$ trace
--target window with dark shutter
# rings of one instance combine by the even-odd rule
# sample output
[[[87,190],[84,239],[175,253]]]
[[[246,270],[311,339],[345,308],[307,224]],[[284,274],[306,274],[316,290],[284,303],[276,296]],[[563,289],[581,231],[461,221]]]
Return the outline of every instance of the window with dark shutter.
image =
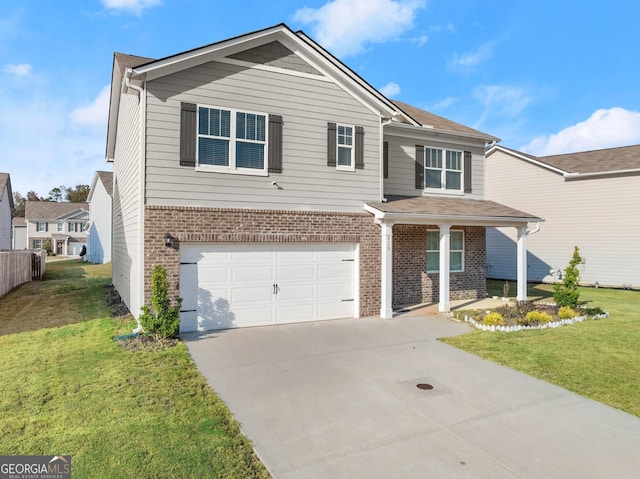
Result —
[[[472,154],[468,151],[464,151],[464,193],[472,193]]]
[[[268,148],[268,169],[269,173],[282,173],[283,136],[282,129],[283,122],[282,117],[283,116],[270,114],[269,119]]]
[[[329,122],[327,128],[327,166],[335,167],[336,165],[337,142],[336,123]]]
[[[355,126],[355,169],[364,169],[364,128],[361,126]]]
[[[424,146],[420,145],[416,145],[415,170],[415,189],[424,189]]]
[[[180,132],[180,166],[195,167],[196,157],[197,125],[196,104],[186,103],[182,102],[181,105]]]
[[[388,169],[389,165],[388,148],[389,146],[387,141],[383,142],[383,177],[388,179],[389,173]]]

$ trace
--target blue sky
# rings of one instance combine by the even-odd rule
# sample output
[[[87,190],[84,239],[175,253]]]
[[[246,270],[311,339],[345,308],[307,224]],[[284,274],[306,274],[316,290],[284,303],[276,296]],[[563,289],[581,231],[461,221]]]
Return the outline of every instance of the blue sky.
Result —
[[[5,0],[0,11],[0,172],[10,172],[13,189],[25,195],[31,189],[46,197],[51,188],[62,185],[90,184],[94,171],[112,169],[104,160],[109,85],[114,51],[158,58],[284,22],[295,30],[302,29],[386,95],[502,138],[502,145],[538,155],[577,151],[640,143],[640,30],[637,26],[640,4],[626,0],[567,2],[560,1],[332,0],[293,2],[274,0],[224,2],[211,0]]]

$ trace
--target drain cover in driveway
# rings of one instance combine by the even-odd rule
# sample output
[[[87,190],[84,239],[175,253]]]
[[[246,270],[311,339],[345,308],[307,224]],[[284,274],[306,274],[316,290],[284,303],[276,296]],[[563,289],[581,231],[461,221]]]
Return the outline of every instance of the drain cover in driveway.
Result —
[[[417,386],[417,388],[424,390],[432,390],[433,388],[433,386],[429,384],[425,383],[418,383]]]

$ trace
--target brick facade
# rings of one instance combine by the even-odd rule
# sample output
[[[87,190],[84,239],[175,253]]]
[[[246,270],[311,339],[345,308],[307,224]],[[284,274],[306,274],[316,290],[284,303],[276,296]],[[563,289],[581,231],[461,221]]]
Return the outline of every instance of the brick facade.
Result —
[[[194,207],[145,206],[144,246],[145,255],[144,268],[145,302],[149,303],[151,271],[156,263],[166,267],[170,288],[170,296],[179,295],[179,251],[164,246],[164,236],[167,232],[181,242],[190,243],[332,243],[359,243],[359,264],[360,316],[379,315],[380,308],[380,227],[374,223],[372,216],[366,213],[347,213],[225,209]]]
[[[437,226],[409,225],[393,225],[393,308],[414,304],[439,302],[439,273],[426,273],[426,235],[427,229],[437,229]],[[486,285],[485,272],[486,268],[485,227],[453,227],[454,230],[464,230],[464,273],[451,273],[450,280],[450,300],[482,298],[486,296]]]
[[[164,246],[164,234],[168,233],[184,243],[331,243],[355,243],[359,245],[359,263],[360,317],[375,316],[380,314],[380,264],[380,228],[368,213],[341,213],[229,209],[185,207],[145,206],[144,274],[145,302],[149,302],[151,270],[156,263],[166,267],[170,286],[170,296],[178,296],[180,251]],[[426,274],[426,232],[429,226],[395,225],[393,229],[393,307],[439,301],[439,273]],[[464,273],[451,273],[450,299],[474,299],[486,296],[485,266],[486,262],[484,227],[453,228],[465,230]]]

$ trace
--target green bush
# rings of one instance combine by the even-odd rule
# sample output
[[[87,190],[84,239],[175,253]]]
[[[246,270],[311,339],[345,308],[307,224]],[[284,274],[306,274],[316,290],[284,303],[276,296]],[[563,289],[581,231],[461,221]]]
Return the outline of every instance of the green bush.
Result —
[[[569,319],[574,317],[578,315],[577,314],[572,308],[566,306],[562,306],[558,311],[558,317],[561,319]]]
[[[586,308],[585,311],[587,315],[591,316],[602,315],[606,314],[606,311],[600,307],[592,307],[590,308]]]
[[[559,307],[568,306],[566,307],[574,308],[578,305],[579,299],[579,293],[578,288],[580,276],[580,272],[578,266],[582,261],[578,246],[575,246],[572,258],[564,272],[562,283],[554,285],[554,300]]]
[[[522,319],[518,322],[525,325],[530,325],[545,324],[551,322],[553,318],[550,314],[542,311],[535,310],[527,313],[524,319]]]
[[[179,313],[182,302],[182,298],[176,297],[175,304],[171,306],[171,301],[168,296],[168,283],[166,269],[160,265],[156,265],[153,267],[151,283],[152,284],[151,299],[151,306],[146,305],[142,306],[142,313],[139,318],[141,324],[147,334],[158,340],[174,337],[178,332],[180,321],[180,317]]]
[[[496,312],[492,312],[484,316],[483,320],[483,324],[491,326],[503,326],[505,325],[505,321],[501,314],[500,314]]]

